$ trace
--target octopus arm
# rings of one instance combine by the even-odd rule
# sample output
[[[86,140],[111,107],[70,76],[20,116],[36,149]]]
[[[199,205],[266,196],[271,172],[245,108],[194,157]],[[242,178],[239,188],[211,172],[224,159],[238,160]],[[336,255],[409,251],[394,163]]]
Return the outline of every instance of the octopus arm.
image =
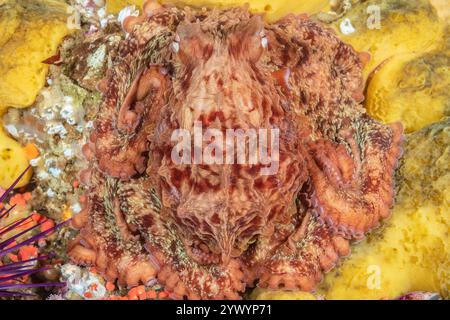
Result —
[[[149,149],[148,137],[152,129],[152,119],[160,107],[164,104],[167,79],[159,71],[160,67],[150,67],[138,73],[121,105],[117,118],[114,117],[115,112],[115,99],[106,100],[98,117],[96,133],[91,136],[90,149],[97,158],[99,169],[116,178],[127,179],[138,173],[143,173],[146,168],[146,153]]]
[[[153,263],[158,268],[156,277],[159,283],[165,286],[165,290],[171,293],[173,298],[181,299],[186,297],[190,299],[240,299],[239,293],[245,289],[244,274],[239,260],[233,259],[226,265],[217,265],[211,264],[201,265],[192,259],[182,241],[176,234],[177,227],[171,221],[170,216],[161,211],[161,203],[154,192],[147,192],[152,189],[147,181],[142,184],[135,181],[123,183],[120,193],[126,196],[123,198],[127,219],[132,220],[142,237],[142,241]]]
[[[343,139],[343,144],[335,143],[325,139],[320,140],[310,144],[310,159],[308,163],[313,191],[311,198],[315,213],[347,238],[353,237],[357,239],[363,238],[365,233],[378,226],[380,220],[389,216],[394,197],[393,178],[398,159],[401,155],[402,133],[402,124],[394,124],[386,127],[371,120],[369,124],[361,122],[360,128],[349,127],[341,129],[339,138]],[[344,143],[347,148],[342,148]]]
[[[310,213],[307,213],[298,231],[293,234],[290,239],[276,249],[262,265],[258,286],[264,288],[293,290],[312,291],[315,287],[317,283],[321,281],[323,272],[329,272],[335,265],[341,256],[347,256],[350,252],[349,241],[340,236],[336,235],[327,225],[323,223]]]
[[[153,129],[154,117],[165,103],[168,93],[169,80],[159,58],[145,53],[154,51],[167,52],[161,56],[169,55],[169,47],[172,31],[160,21],[149,21],[145,28],[136,30],[132,37],[122,42],[114,61],[115,67],[108,71],[106,77],[102,82],[102,86],[107,88],[104,92],[104,101],[100,107],[95,126],[95,133],[90,137],[89,152],[95,155],[100,170],[115,178],[128,179],[136,174],[141,174],[146,170],[147,155],[149,148],[148,137]],[[171,17],[160,16],[151,19],[168,19]]]
[[[360,103],[363,99],[364,82],[361,75],[363,66],[367,59],[367,55],[363,53],[358,53],[349,45],[340,41],[333,30],[324,28],[320,24],[302,16],[289,15],[275,23],[267,27],[269,46],[270,61],[278,71],[273,72],[276,74],[281,72],[285,75],[284,86],[289,97],[300,96],[291,100],[296,101],[300,100],[300,104],[296,104],[295,108],[299,107],[310,112],[317,112],[316,107],[322,102],[331,101],[346,93]],[[319,95],[307,95],[315,92]]]
[[[90,194],[88,208],[90,213],[79,234],[69,245],[68,250],[69,257],[77,264],[93,266],[110,281],[118,280],[121,285],[135,286],[141,283],[145,284],[155,278],[157,269],[146,251],[127,224],[125,217],[120,209],[119,200],[115,195],[117,186],[113,179],[107,178],[96,170],[92,175],[92,182],[95,186],[95,191]],[[90,191],[94,191],[92,186]]]
[[[388,126],[380,124],[369,117],[359,103],[364,99],[361,71],[365,58],[365,54],[359,54],[350,46],[341,42],[333,31],[324,29],[314,22],[300,17],[288,16],[272,26],[269,32],[271,47],[269,51],[271,62],[279,68],[289,68],[288,91],[284,90],[296,113],[303,114],[309,123],[311,131],[307,145],[309,157],[307,163],[312,189],[310,196],[314,214],[341,234],[349,238],[362,238],[366,232],[377,226],[382,218],[388,217],[393,199],[393,180],[394,170],[401,153],[402,133],[401,125],[395,124]]]

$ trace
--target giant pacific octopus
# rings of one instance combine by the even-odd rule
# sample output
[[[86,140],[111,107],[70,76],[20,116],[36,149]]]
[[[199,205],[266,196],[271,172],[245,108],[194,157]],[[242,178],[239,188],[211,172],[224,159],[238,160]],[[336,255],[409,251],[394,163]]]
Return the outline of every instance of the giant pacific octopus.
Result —
[[[275,23],[268,23],[245,8],[199,10],[160,5],[150,2],[145,5],[143,16],[126,18],[123,25],[128,35],[121,43],[112,66],[98,87],[104,95],[92,134],[83,151],[91,166],[81,176],[89,188],[87,207],[73,219],[73,226],[81,231],[69,246],[69,255],[76,263],[93,266],[109,280],[132,286],[156,280],[175,298],[204,299],[238,299],[250,285],[278,289],[311,291],[340,258],[349,255],[349,241],[361,239],[389,215],[394,196],[393,174],[401,153],[402,129],[401,124],[383,125],[368,116],[361,103],[364,98],[362,68],[366,57],[344,43],[329,29],[305,16],[290,15]],[[193,132],[195,122],[222,132],[228,129],[279,128],[279,169],[274,175],[262,175],[261,164],[176,164],[170,156],[177,142],[170,138],[176,128]]]

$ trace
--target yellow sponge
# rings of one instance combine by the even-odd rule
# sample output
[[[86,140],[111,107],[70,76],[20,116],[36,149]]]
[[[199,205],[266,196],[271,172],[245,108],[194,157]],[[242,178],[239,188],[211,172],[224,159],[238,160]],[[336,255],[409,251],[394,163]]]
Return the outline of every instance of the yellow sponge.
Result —
[[[9,107],[26,107],[31,105],[35,100],[39,92],[44,85],[48,66],[42,62],[56,53],[61,40],[70,32],[66,24],[66,15],[67,5],[61,1],[55,0],[7,0],[0,2],[0,104],[0,116]],[[6,189],[23,172],[28,165],[28,161],[26,153],[22,146],[0,129],[0,186]],[[17,186],[19,187],[27,184],[33,173],[30,169]]]
[[[247,3],[249,4],[250,8],[253,12],[259,12],[266,13],[266,18],[270,21],[277,20],[290,13],[298,14],[303,13],[312,14],[317,13],[329,7],[329,0],[307,0],[301,1],[279,0],[272,1],[266,0],[253,0],[251,1],[245,0],[170,0],[163,0],[162,3],[173,3],[177,5],[188,5],[196,7],[223,7],[242,6]]]
[[[315,296],[310,293],[298,291],[296,292],[292,292],[280,290],[271,290],[265,289],[257,288],[251,292],[249,299],[254,300],[316,300]]]
[[[1,128],[3,127],[0,121],[0,186],[4,189],[8,188],[24,171],[27,167],[29,162],[25,151],[20,144],[6,134]],[[26,185],[30,179],[32,174],[30,169],[17,185],[19,187]]]
[[[371,53],[371,59],[364,71],[366,79],[373,70],[387,59],[400,53],[423,52],[431,48],[434,44],[439,42],[443,34],[444,23],[440,21],[435,9],[427,0],[368,0],[357,5],[333,25],[340,38],[349,43],[358,51],[362,51]]]
[[[49,66],[41,62],[55,54],[61,41],[70,31],[67,26],[66,5],[54,0],[39,1],[35,0],[29,1],[10,1],[1,5],[0,26],[5,26],[7,31],[0,39],[0,75],[0,100],[3,106],[22,107],[30,106],[35,100],[37,95],[45,83],[45,77]]]
[[[142,0],[106,0],[106,8],[108,13],[111,13],[116,14],[125,7],[132,5],[134,5],[139,8],[142,8],[142,4],[146,1]]]
[[[272,1],[266,0],[161,0],[160,3],[173,4],[181,7],[186,6],[190,6],[199,8],[204,7],[214,7],[223,8],[237,6],[242,6],[248,3],[251,11],[256,12],[266,13],[266,18],[270,21],[277,20],[290,13],[298,14],[303,13],[314,14],[329,8],[329,0],[305,0],[301,1],[279,0]],[[130,5],[135,5],[142,8],[143,0],[107,0],[107,8],[108,12],[117,13],[124,7]]]
[[[439,121],[445,116],[450,116],[450,74],[449,70],[450,60],[450,50],[439,50],[422,55],[412,53],[396,55],[388,60],[373,76],[368,85],[366,100],[366,108],[371,116],[385,123],[401,121],[408,133],[419,130],[432,123]]]
[[[16,30],[20,24],[22,11],[22,7],[12,4],[14,3],[6,3],[0,6],[1,10],[0,11],[0,30],[3,30],[0,34],[0,48],[9,40]]]

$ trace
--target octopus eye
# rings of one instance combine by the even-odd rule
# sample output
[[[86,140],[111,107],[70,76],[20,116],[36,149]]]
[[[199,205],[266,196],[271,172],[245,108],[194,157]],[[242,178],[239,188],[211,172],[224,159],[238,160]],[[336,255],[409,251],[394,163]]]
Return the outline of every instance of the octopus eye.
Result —
[[[255,16],[248,21],[241,23],[230,36],[230,52],[235,56],[239,56],[240,58],[247,59],[254,63],[259,60],[263,53],[264,49],[268,48],[268,40],[264,28],[264,24],[260,16]]]
[[[264,49],[267,49],[268,47],[268,41],[267,36],[266,38],[265,36],[261,38],[261,44]]]
[[[176,33],[175,36],[174,41],[171,43],[170,48],[173,53],[177,54],[179,52],[180,48],[180,43],[181,39],[178,33]]]
[[[211,56],[213,49],[213,40],[211,36],[203,32],[199,23],[192,23],[186,24],[179,25],[173,41],[170,47],[171,51],[176,54],[182,62],[188,64],[195,63],[200,60],[206,60]]]
[[[259,34],[259,35],[261,39],[261,44],[264,49],[267,49],[268,47],[268,40],[266,36],[265,30],[263,29],[262,29]]]
[[[171,49],[174,54],[175,52],[175,54],[179,52],[180,46],[179,42],[173,41],[170,47],[170,49]]]

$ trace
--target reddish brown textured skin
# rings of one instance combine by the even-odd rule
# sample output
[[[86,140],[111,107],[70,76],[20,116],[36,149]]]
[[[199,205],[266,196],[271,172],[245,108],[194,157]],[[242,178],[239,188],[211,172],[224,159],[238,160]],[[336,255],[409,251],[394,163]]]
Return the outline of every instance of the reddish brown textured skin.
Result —
[[[238,298],[247,286],[311,290],[341,257],[349,254],[349,241],[361,238],[389,215],[393,199],[393,173],[401,152],[402,129],[400,125],[384,126],[369,117],[360,103],[363,98],[362,63],[357,53],[324,27],[304,17],[289,16],[273,24],[264,23],[260,17],[240,8],[202,12],[161,7],[151,17],[126,21],[126,29],[132,33],[120,46],[119,53],[107,75],[103,103],[85,153],[91,157],[89,202],[85,210],[74,219],[74,226],[81,229],[80,234],[70,245],[69,254],[76,263],[93,265],[109,279],[131,286],[156,278],[174,297],[196,299]],[[261,175],[261,165],[208,165],[202,164],[178,165],[171,160],[171,153],[176,143],[170,140],[175,128],[193,132],[195,121],[223,132],[227,129],[280,129],[280,168],[275,175]]]

